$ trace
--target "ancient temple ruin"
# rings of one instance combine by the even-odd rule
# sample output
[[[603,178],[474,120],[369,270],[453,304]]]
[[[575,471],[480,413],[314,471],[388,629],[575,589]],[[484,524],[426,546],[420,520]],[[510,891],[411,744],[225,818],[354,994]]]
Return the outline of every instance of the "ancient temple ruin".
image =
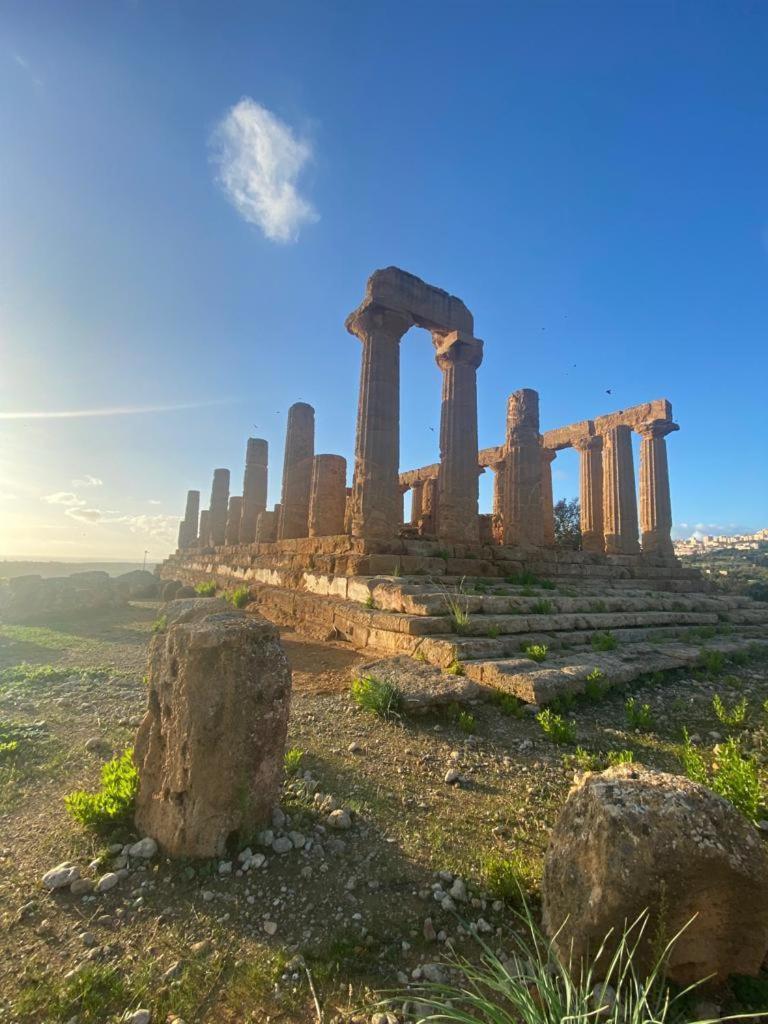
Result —
[[[619,682],[647,670],[692,663],[698,652],[678,642],[686,629],[729,620],[749,641],[752,611],[739,611],[739,600],[704,596],[708,585],[696,571],[683,568],[674,556],[666,436],[677,430],[669,400],[663,398],[541,431],[539,394],[527,387],[513,391],[507,402],[505,434],[497,446],[478,450],[477,373],[482,364],[483,342],[475,336],[473,316],[460,299],[392,266],[370,276],[362,303],[347,317],[346,326],[362,343],[354,464],[349,485],[346,461],[340,454],[315,452],[315,409],[302,401],[289,409],[279,505],[267,509],[268,445],[264,439],[247,440],[242,496],[231,496],[229,470],[215,469],[208,509],[199,510],[199,491],[189,491],[177,551],[161,568],[161,576],[193,584],[214,579],[223,589],[246,585],[255,607],[275,621],[384,652],[413,655],[439,666],[459,664],[469,677],[535,700],[559,687],[579,685],[597,667]],[[442,378],[439,463],[400,471],[400,341],[414,325],[429,332]],[[552,469],[559,452],[571,447],[580,454],[581,551],[555,546]],[[628,641],[621,654],[552,656],[546,667],[520,661],[521,644],[537,641],[553,651],[582,647],[603,628]],[[478,479],[486,470],[494,474],[492,513],[478,513]],[[448,594],[459,595],[463,607],[480,613],[460,630],[451,618]],[[541,579],[550,590],[517,593],[516,586]],[[639,474],[634,471],[632,433],[640,436]],[[404,523],[404,494],[411,491],[411,517]],[[670,643],[649,647],[652,633]]]

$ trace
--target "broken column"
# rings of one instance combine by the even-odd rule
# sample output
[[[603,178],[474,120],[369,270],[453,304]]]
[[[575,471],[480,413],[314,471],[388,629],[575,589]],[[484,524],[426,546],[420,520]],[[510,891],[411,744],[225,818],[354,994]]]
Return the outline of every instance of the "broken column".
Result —
[[[210,543],[214,546],[220,546],[225,543],[228,512],[230,476],[230,470],[219,468],[214,471],[211,495],[209,506],[209,517]]]
[[[288,414],[282,485],[281,510],[278,532],[279,539],[308,537],[308,517],[314,450],[314,408],[310,405],[299,402],[290,407]]]
[[[242,507],[240,527],[240,543],[251,543],[255,540],[258,515],[266,509],[268,476],[268,441],[257,438],[249,438],[247,444],[243,486]]]
[[[168,626],[151,640],[148,667],[149,705],[136,737],[134,756],[140,779],[134,822],[140,834],[153,836],[164,854],[175,857],[230,858],[268,822],[280,795],[291,688],[290,668],[279,640],[277,627],[256,616],[227,610],[223,602],[191,600],[173,601],[166,609]]]
[[[624,555],[639,553],[638,522],[631,434],[631,427],[624,425],[607,428],[603,435],[603,515],[606,553]]]
[[[202,510],[200,514],[200,522],[199,529],[198,546],[202,548],[211,546],[210,533],[210,515],[209,510]]]
[[[580,525],[582,550],[595,553],[603,553],[605,548],[603,510],[603,438],[598,435],[589,435],[576,441],[574,447],[579,451],[580,467]]]
[[[673,558],[674,552],[671,537],[672,519],[668,464],[665,437],[679,428],[677,424],[666,420],[655,420],[646,423],[637,428],[641,438],[640,455],[640,524],[643,552]]]
[[[550,547],[555,546],[554,509],[552,475],[552,464],[557,454],[556,450],[542,448],[542,533],[544,545]]]
[[[179,548],[186,548],[195,544],[198,536],[198,526],[199,512],[200,492],[196,490],[189,490],[187,495],[184,519],[182,520],[179,530]]]
[[[443,374],[440,435],[440,469],[438,479],[438,489],[441,514],[438,529],[439,538],[451,542],[477,542],[479,538],[478,525],[478,440],[476,372],[482,360],[483,342],[458,330],[446,335],[433,333],[437,363]]]
[[[229,500],[228,518],[227,518],[225,542],[228,546],[233,546],[240,543],[240,529],[243,499],[239,496],[232,496]]]
[[[255,541],[258,543],[274,543],[277,539],[277,534],[280,512],[280,506],[276,505],[274,511],[266,510],[260,513],[257,520],[257,524]]]
[[[537,392],[531,389],[520,389],[509,397],[507,412],[507,432],[505,448],[505,477],[503,487],[503,544],[541,547],[543,543],[541,436],[539,432],[539,401]]]
[[[339,535],[344,533],[344,520],[346,500],[346,461],[342,456],[331,454],[322,454],[314,457],[312,474],[308,521],[310,537]]]

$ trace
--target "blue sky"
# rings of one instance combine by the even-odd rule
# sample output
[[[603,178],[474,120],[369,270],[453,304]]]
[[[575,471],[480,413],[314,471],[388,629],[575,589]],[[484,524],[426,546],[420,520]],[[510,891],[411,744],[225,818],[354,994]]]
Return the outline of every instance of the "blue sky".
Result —
[[[171,545],[187,487],[208,491],[214,466],[231,466],[236,491],[247,435],[265,436],[271,445],[271,499],[277,501],[286,410],[293,400],[310,401],[317,409],[317,450],[353,455],[360,348],[342,327],[372,270],[394,263],[460,296],[473,312],[486,355],[479,373],[480,443],[502,440],[506,395],[523,385],[539,389],[544,429],[666,395],[682,429],[668,439],[676,532],[753,529],[768,525],[768,474],[765,455],[768,305],[768,5],[761,3],[337,3],[5,2],[0,12],[0,435],[0,555],[161,557]],[[402,343],[402,465],[406,468],[436,460],[440,381],[428,335],[413,330]],[[8,413],[187,406],[106,417],[10,418]],[[567,452],[555,462],[555,489],[563,497],[578,493],[576,454]],[[487,506],[491,480],[482,479],[482,501]]]

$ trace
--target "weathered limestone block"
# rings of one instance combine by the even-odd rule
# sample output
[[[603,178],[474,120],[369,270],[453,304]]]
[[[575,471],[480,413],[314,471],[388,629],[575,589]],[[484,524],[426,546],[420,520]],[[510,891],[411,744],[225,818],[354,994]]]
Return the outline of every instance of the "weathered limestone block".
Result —
[[[605,553],[610,554],[626,555],[639,553],[637,506],[630,427],[619,425],[610,429],[603,434],[603,512],[605,543]]]
[[[225,543],[229,546],[237,545],[240,541],[240,529],[243,499],[239,496],[231,496],[229,501],[228,513],[225,536]]]
[[[154,837],[165,854],[172,856],[219,857],[232,854],[267,821],[279,797],[290,699],[290,670],[275,626],[257,617],[230,610],[220,611],[221,602],[175,601],[168,606],[168,629],[151,640],[148,668],[150,705],[137,734],[134,756],[141,776],[135,818],[139,833]]]
[[[674,553],[671,537],[672,517],[668,464],[665,438],[670,433],[679,429],[678,425],[667,420],[654,420],[639,426],[637,430],[641,437],[639,489],[640,493],[639,507],[642,548],[645,553],[673,557]]]
[[[338,535],[344,533],[344,521],[346,501],[346,461],[342,456],[330,454],[315,455],[313,466],[308,520],[310,537]]]
[[[502,515],[504,544],[541,547],[544,541],[542,509],[542,471],[541,438],[539,431],[539,402],[537,392],[531,389],[520,389],[509,397],[507,413],[507,438],[505,448],[505,475],[502,491],[504,505]]]
[[[278,539],[300,538],[308,536],[308,517],[314,450],[314,408],[306,403],[296,403],[289,408],[283,471],[280,518],[278,528]]]
[[[279,506],[275,506],[275,510],[271,511],[266,510],[260,513],[257,520],[256,536],[255,540],[259,543],[272,543],[276,541],[279,518]]]
[[[249,544],[256,540],[256,526],[259,514],[266,510],[268,477],[268,441],[257,438],[248,438],[243,485],[242,508],[240,530],[240,543]]]
[[[449,334],[433,333],[433,340],[436,350],[436,361],[442,372],[442,393],[440,439],[441,462],[438,477],[439,502],[441,511],[438,532],[441,539],[451,542],[477,542],[479,538],[478,515],[478,442],[476,373],[483,357],[483,342],[469,335],[455,331]]]
[[[209,506],[209,522],[210,542],[212,546],[222,546],[225,542],[229,500],[230,470],[219,468],[214,471],[211,495]]]
[[[638,954],[648,967],[660,929],[667,940],[695,917],[672,949],[668,975],[679,984],[687,984],[713,974],[722,981],[730,974],[756,974],[768,949],[768,854],[756,829],[727,801],[687,778],[654,771],[632,763],[585,776],[573,787],[551,835],[542,881],[544,927],[564,958],[572,948],[575,960],[593,955],[610,929],[619,932],[648,908],[651,916]]]

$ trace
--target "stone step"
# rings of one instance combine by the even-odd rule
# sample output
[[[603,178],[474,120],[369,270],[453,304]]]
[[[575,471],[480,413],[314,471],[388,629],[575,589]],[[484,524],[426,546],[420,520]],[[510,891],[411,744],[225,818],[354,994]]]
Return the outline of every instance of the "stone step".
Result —
[[[469,617],[469,621],[461,627],[461,636],[503,636],[531,632],[570,632],[582,630],[606,631],[619,628],[661,626],[716,626],[719,622],[717,614],[710,612],[676,612],[660,610],[649,611],[583,614],[532,614],[504,615],[486,614]],[[380,628],[390,627],[395,631],[406,632],[412,635],[426,635],[444,633],[451,622],[446,617],[430,616],[411,616],[388,613],[380,613],[373,616],[373,624]]]
[[[696,666],[705,650],[722,652],[725,656],[759,647],[768,652],[768,639],[729,638],[714,640],[705,645],[670,642],[661,646],[637,643],[622,651],[578,653],[553,656],[541,664],[519,657],[496,660],[478,659],[462,663],[464,674],[474,682],[512,694],[528,704],[545,704],[564,694],[583,692],[589,676],[597,670],[601,673],[600,683],[607,686],[624,684],[648,673]]]

